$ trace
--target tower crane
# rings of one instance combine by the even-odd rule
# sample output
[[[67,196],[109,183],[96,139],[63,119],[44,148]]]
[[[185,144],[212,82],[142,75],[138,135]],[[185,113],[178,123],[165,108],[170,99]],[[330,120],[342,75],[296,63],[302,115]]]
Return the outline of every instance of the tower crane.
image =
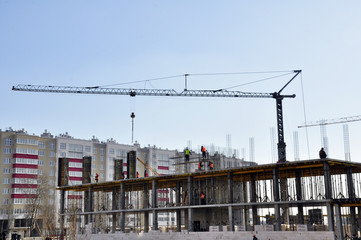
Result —
[[[138,96],[151,96],[196,97],[215,97],[238,98],[274,98],[276,101],[277,123],[278,139],[278,161],[282,163],[286,162],[286,144],[284,140],[283,111],[282,102],[284,98],[295,98],[296,94],[286,95],[281,94],[284,89],[303,71],[299,70],[293,70],[294,75],[292,77],[278,92],[268,93],[233,91],[229,91],[224,89],[208,90],[187,90],[187,82],[186,82],[184,91],[178,92],[173,89],[144,89],[122,88],[104,88],[99,86],[89,87],[52,86],[36,85],[28,85],[20,84],[11,88],[15,91],[40,92],[61,93],[91,94],[121,95],[128,95],[132,97]],[[186,73],[185,77],[189,76]]]
[[[320,126],[321,138],[321,142],[327,153],[328,149],[328,143],[326,131],[326,125],[336,124],[352,122],[359,121],[361,121],[361,115],[357,115],[359,116],[354,116],[338,118],[334,119],[322,120],[314,122],[309,122],[299,126],[297,127],[300,128],[309,127]],[[350,151],[349,138],[348,126],[349,125],[345,124],[343,126],[344,146],[345,156],[345,160],[351,161]]]

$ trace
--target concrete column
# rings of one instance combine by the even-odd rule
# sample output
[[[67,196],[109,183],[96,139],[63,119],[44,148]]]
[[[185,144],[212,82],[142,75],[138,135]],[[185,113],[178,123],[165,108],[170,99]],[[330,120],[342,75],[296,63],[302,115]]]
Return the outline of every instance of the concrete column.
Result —
[[[279,202],[280,201],[279,188],[278,169],[277,168],[273,168],[273,197],[275,202]],[[275,223],[276,221],[275,230],[277,231],[281,231],[281,224],[280,211],[280,207],[278,203],[276,203],[274,207],[275,215]]]
[[[230,172],[227,174],[228,182],[228,203],[233,203],[233,174],[234,173]]]
[[[358,216],[358,226],[361,226],[361,207],[359,207],[357,208]]]
[[[330,171],[329,167],[329,163],[325,161],[323,166],[324,170],[324,177],[325,195],[326,199],[331,199],[332,197],[332,187]]]
[[[147,209],[149,206],[149,192],[148,183],[144,183],[143,188],[143,209]],[[146,211],[144,213],[144,232],[148,232],[149,228],[149,213],[150,212]]]
[[[354,200],[355,198],[355,194],[354,183],[352,175],[352,167],[346,167],[347,181],[348,190],[349,200]],[[356,236],[357,234],[357,225],[356,212],[356,208],[353,206],[351,206],[350,209],[350,214],[351,232],[351,236]]]
[[[180,183],[181,182],[177,181],[176,186],[176,206],[180,206],[181,193],[180,188]],[[177,232],[181,232],[181,210],[177,210],[176,213],[177,230]]]
[[[280,210],[280,205],[276,203],[274,207],[275,215],[275,231],[282,231],[281,223]]]
[[[246,231],[250,231],[249,226],[249,210],[247,206],[245,206],[244,209],[243,219],[243,223],[245,227]],[[242,186],[243,200],[242,202],[244,203],[248,202],[247,189],[248,189],[247,186],[247,182],[242,182]]]
[[[193,183],[193,178],[194,177],[190,176],[188,178],[187,184],[188,182],[188,205],[193,205],[194,202],[193,197],[194,199]]]
[[[93,194],[94,196],[93,191],[93,187],[89,187],[88,193],[89,192],[88,204],[89,208],[88,210],[89,212],[93,212],[94,210],[94,201]],[[92,218],[93,218],[92,214],[88,214],[88,222],[91,223],[93,222]]]
[[[117,190],[115,186],[112,191],[112,210],[117,210],[117,198],[116,200],[117,194]],[[115,233],[116,229],[116,220],[117,220],[116,218],[117,214],[115,213],[113,213],[112,216],[112,233]]]
[[[342,219],[341,212],[341,206],[339,204],[335,204],[335,210],[336,226],[336,231],[335,231],[337,239],[343,239],[344,236],[343,235]]]
[[[233,208],[234,207],[230,206],[228,208],[229,221],[229,225],[230,227],[229,231],[233,231],[235,230],[234,227],[234,221],[233,212]]]
[[[323,165],[324,173],[324,178],[325,194],[325,198],[328,199],[332,199],[332,187],[330,171],[329,164],[326,160]],[[326,204],[327,210],[328,228],[329,231],[334,231],[334,212],[333,205],[332,205],[329,203]]]
[[[194,231],[193,216],[193,210],[192,208],[188,208],[188,230],[189,232],[193,232]]]
[[[256,187],[255,175],[253,174],[251,174],[250,177],[250,202],[254,203],[257,202]],[[256,205],[252,205],[252,210],[253,226],[259,224],[258,222],[257,211],[257,207]]]
[[[158,191],[157,180],[154,179],[152,182],[152,206],[154,209],[158,207]],[[153,230],[158,230],[158,218],[157,211],[155,210],[153,210]]]
[[[188,179],[188,204],[189,206],[193,205],[194,201],[193,198],[194,193],[193,192],[193,177],[189,176]],[[193,232],[194,231],[193,222],[193,210],[192,208],[188,208],[188,230],[189,232]]]
[[[295,172],[296,190],[297,199],[295,200],[299,201],[303,199],[302,192],[301,181],[300,170],[296,170]],[[297,223],[300,224],[304,224],[304,217],[302,204],[297,204],[298,212],[297,219]]]
[[[120,203],[119,206],[120,210],[124,210],[125,208],[125,184],[123,181],[120,185],[120,194],[119,199]],[[123,232],[125,232],[125,213],[124,211],[120,213],[120,230]]]
[[[233,174],[234,173],[230,172],[227,174],[228,182],[228,203],[233,203]],[[232,206],[229,206],[228,209],[229,221],[230,231],[234,231],[234,221],[233,210]]]
[[[63,214],[65,213],[65,190],[61,190],[60,193],[60,240],[63,240],[64,238],[64,218],[65,218]]]

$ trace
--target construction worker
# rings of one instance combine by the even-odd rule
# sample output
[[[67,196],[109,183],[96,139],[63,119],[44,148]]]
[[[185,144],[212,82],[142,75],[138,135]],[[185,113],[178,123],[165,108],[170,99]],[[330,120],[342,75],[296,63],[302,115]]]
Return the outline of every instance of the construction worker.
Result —
[[[209,164],[208,165],[210,170],[213,170],[214,165],[213,162],[209,162]]]
[[[189,162],[190,153],[191,154],[192,154],[190,150],[187,148],[189,147],[186,148],[184,154],[185,152],[185,161],[188,162]]]
[[[140,176],[139,172],[137,170],[137,178],[141,177]]]
[[[98,183],[99,177],[98,173],[96,173],[95,178],[96,183]]]
[[[144,172],[144,177],[148,177],[148,174],[146,169]]]
[[[319,150],[319,155],[320,159],[325,159],[327,156],[326,151],[325,153],[324,148],[321,148],[320,152]]]
[[[201,205],[205,205],[206,204],[205,193],[203,192],[200,193]]]
[[[203,159],[206,159],[206,148],[203,146],[201,146],[201,150]]]
[[[202,171],[203,164],[201,160],[198,164],[198,170],[201,171]]]

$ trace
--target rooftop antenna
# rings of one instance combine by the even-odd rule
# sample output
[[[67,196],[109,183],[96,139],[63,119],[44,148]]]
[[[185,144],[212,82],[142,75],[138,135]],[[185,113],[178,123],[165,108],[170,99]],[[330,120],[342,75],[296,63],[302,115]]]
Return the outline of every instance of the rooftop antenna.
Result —
[[[135,115],[133,111],[132,114],[130,116],[132,119],[132,141],[131,141],[133,145],[134,130],[134,121]]]

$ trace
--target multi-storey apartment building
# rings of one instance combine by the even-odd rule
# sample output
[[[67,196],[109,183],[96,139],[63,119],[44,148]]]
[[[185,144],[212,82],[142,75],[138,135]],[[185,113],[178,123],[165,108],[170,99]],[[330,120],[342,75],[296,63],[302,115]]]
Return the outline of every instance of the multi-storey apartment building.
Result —
[[[134,150],[139,161],[136,161],[136,170],[140,177],[159,175],[182,173],[186,171],[197,171],[197,164],[193,163],[187,168],[180,164],[183,160],[183,153],[176,150],[161,149],[154,146],[141,147],[136,141],[134,145],[119,144],[113,138],[106,141],[100,141],[95,137],[89,140],[77,139],[67,133],[54,137],[47,130],[39,136],[29,134],[24,130],[16,131],[11,128],[5,131],[0,131],[0,169],[2,173],[0,183],[0,200],[1,204],[0,211],[0,232],[6,232],[10,236],[15,233],[23,236],[34,236],[42,233],[53,234],[58,226],[57,219],[59,196],[55,191],[58,184],[59,159],[67,159],[68,167],[66,175],[68,185],[78,185],[83,183],[83,173],[91,182],[95,182],[95,174],[99,175],[98,182],[111,181],[115,179],[115,160],[122,160],[122,170],[125,178],[129,178],[127,164],[127,154]],[[214,154],[213,160],[217,160],[217,169],[250,164],[239,159]],[[76,203],[75,211],[84,210],[84,196],[76,192],[68,192],[66,199],[68,204]],[[158,216],[159,226],[175,225],[175,215],[165,213]],[[170,189],[169,192],[158,192],[158,203],[162,205],[170,204],[174,200]],[[129,215],[127,219],[128,226],[135,226],[140,219],[133,215]],[[91,166],[90,171],[83,171],[85,158],[91,159]],[[201,157],[196,152],[193,157]],[[78,223],[77,229],[84,223]],[[129,205],[134,204],[129,201]],[[110,219],[104,220],[110,222]]]
[[[54,201],[55,196],[56,158],[56,139],[52,137],[50,133],[45,132],[40,136],[31,135],[27,134],[25,130],[15,131],[11,129],[7,131],[0,131],[0,139],[1,143],[0,150],[0,164],[2,175],[0,186],[1,191],[0,232],[7,232],[9,228],[12,233],[19,233],[23,236],[30,235],[30,231],[43,228],[43,221],[39,220],[47,215],[54,214],[55,211],[44,211],[46,206],[55,209]],[[41,201],[41,206],[36,204]]]

